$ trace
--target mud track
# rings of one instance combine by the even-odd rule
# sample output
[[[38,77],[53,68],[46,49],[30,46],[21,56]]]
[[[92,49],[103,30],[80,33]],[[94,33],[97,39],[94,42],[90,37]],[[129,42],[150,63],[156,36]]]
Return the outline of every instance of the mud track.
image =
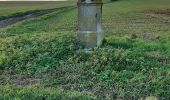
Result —
[[[48,9],[42,10],[35,12],[27,14],[22,16],[14,17],[3,20],[0,21],[0,28],[4,28],[8,26],[16,23],[19,22],[26,20],[26,19],[35,18],[46,14],[54,12],[60,9],[68,8],[70,7],[61,7],[63,8],[58,8]]]

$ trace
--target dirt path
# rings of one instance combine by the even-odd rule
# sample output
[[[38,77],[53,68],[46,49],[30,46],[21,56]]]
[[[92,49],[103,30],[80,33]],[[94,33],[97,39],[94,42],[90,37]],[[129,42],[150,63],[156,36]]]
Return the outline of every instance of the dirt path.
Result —
[[[25,16],[22,16],[10,18],[3,20],[0,21],[0,28],[4,28],[8,26],[16,23],[27,19],[34,18],[38,17],[39,16],[53,12],[61,8],[54,8],[52,9],[47,9],[39,11],[24,15]],[[67,7],[62,7],[65,8]]]

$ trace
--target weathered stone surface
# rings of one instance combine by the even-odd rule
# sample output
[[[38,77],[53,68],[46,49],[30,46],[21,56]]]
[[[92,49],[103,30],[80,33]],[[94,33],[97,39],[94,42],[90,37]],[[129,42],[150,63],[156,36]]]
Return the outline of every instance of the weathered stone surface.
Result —
[[[79,0],[78,3],[78,26],[77,39],[80,43],[84,44],[86,48],[92,48],[96,46],[98,46],[102,44],[103,36],[101,26],[102,7],[102,0]]]

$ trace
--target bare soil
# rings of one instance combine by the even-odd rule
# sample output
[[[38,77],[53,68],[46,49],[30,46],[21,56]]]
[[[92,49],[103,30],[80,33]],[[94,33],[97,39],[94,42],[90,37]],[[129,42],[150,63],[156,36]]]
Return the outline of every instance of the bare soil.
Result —
[[[8,26],[16,23],[27,19],[34,18],[35,18],[42,15],[54,12],[55,11],[60,8],[54,8],[52,9],[47,9],[35,12],[22,16],[10,18],[3,20],[0,21],[0,28],[4,28]]]

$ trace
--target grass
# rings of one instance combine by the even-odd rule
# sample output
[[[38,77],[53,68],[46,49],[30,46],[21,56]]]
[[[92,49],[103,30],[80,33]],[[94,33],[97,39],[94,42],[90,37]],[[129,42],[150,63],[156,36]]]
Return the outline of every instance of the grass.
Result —
[[[5,90],[1,89],[4,88],[3,86],[0,86],[0,90],[1,94],[0,95],[0,99],[11,99],[32,100],[34,99],[39,100],[45,99],[52,100],[60,100],[58,99],[67,100],[71,100],[76,99],[85,100],[89,99],[87,100],[93,100],[95,98],[92,94],[86,93],[81,93],[74,91],[64,91],[63,89],[57,88],[42,88],[42,87],[38,85],[33,85],[35,86],[24,87],[26,88],[20,87],[16,88],[12,86],[6,86],[5,85]]]
[[[166,100],[170,99],[170,46],[169,48],[170,40],[170,23],[169,25],[170,16],[166,13],[156,13],[170,8],[169,7],[170,0],[141,0],[121,0],[116,2],[105,4],[103,10],[103,22],[105,37],[104,44],[100,47],[96,47],[93,52],[89,53],[81,52],[76,51],[83,49],[83,46],[77,43],[75,39],[76,29],[76,23],[77,9],[62,9],[35,19],[27,20],[0,30],[0,70],[1,68],[0,82],[1,86],[0,90],[12,92],[0,92],[0,96],[5,94],[7,98],[11,96],[20,98],[30,96],[34,98],[38,98],[43,99],[45,94],[47,99],[62,97],[67,97],[65,99],[114,99],[118,98],[131,99],[144,99],[148,97],[153,98],[157,98],[162,100]],[[38,88],[39,89],[34,85],[38,84]],[[15,95],[14,90],[17,91]]]
[[[38,11],[44,9],[58,8],[68,6],[75,6],[75,1],[66,1],[68,2],[62,1],[54,1],[50,2],[46,1],[33,1],[35,2],[29,1],[19,1],[15,2],[14,0],[14,2],[10,1],[11,2],[7,1],[0,1],[0,20],[1,20],[12,17],[20,16],[30,13]]]

